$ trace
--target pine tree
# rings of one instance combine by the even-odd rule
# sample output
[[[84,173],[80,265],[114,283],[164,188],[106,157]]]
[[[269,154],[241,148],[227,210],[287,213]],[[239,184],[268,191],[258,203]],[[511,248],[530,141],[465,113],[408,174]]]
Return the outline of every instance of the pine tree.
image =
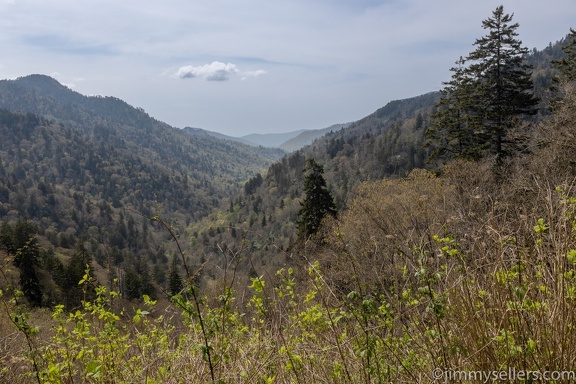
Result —
[[[38,246],[38,240],[35,235],[33,225],[27,221],[19,221],[14,228],[14,233],[12,242],[15,249],[14,264],[20,271],[20,288],[26,299],[31,306],[38,307],[42,305],[42,287],[38,276],[37,269],[40,263],[40,250]]]
[[[176,257],[173,257],[172,264],[170,270],[168,279],[169,281],[168,291],[171,295],[175,295],[179,293],[183,290],[184,286],[183,280],[178,271],[178,266]]]
[[[562,75],[562,77],[569,81],[576,81],[576,30],[570,28],[570,32],[568,36],[568,44],[562,48],[562,49],[566,56],[564,58],[557,60],[552,61],[560,71]]]
[[[304,188],[305,198],[301,204],[301,208],[299,212],[298,223],[299,235],[307,237],[317,232],[320,227],[322,219],[328,214],[334,216],[336,215],[336,210],[333,198],[327,189],[325,180],[323,176],[323,167],[312,158],[309,158],[304,169]]]
[[[496,155],[498,159],[513,152],[515,143],[509,139],[508,134],[510,130],[517,122],[519,116],[535,114],[538,100],[534,98],[530,67],[524,59],[528,51],[517,38],[518,23],[511,24],[513,16],[504,13],[503,6],[498,6],[491,17],[482,22],[483,28],[489,30],[488,34],[475,42],[476,49],[464,60],[460,60],[459,67],[451,69],[454,73],[452,80],[442,91],[443,96],[438,105],[438,111],[434,116],[434,123],[428,134],[429,144],[435,147],[436,151],[446,157],[457,157],[476,158],[489,153]]]
[[[62,288],[65,290],[65,303],[68,309],[74,308],[80,305],[82,300],[91,298],[93,295],[93,291],[84,291],[85,288],[82,287],[78,284],[82,279],[86,272],[87,267],[91,276],[93,269],[91,263],[92,259],[88,251],[84,245],[84,239],[78,239],[75,247],[75,251],[69,260],[64,270],[64,279]],[[90,297],[85,297],[86,293]]]
[[[92,259],[88,251],[84,245],[83,239],[78,239],[75,247],[75,251],[72,255],[65,269],[66,273],[66,289],[74,288],[78,287],[78,283],[83,277],[88,267],[91,273],[93,269],[91,265]]]
[[[457,157],[475,160],[481,156],[481,145],[480,141],[482,128],[475,116],[470,113],[473,101],[472,92],[473,79],[464,69],[465,60],[461,57],[456,63],[456,67],[450,68],[453,73],[451,81],[444,83],[445,87],[440,91],[442,96],[436,107],[437,111],[433,117],[433,124],[426,132],[427,145],[431,147],[430,159],[443,159]]]
[[[124,298],[128,300],[140,299],[142,295],[142,281],[140,275],[136,271],[134,267],[125,268],[124,285]]]
[[[0,247],[9,254],[14,254],[15,252],[13,241],[13,230],[11,226],[6,222],[2,222],[0,226]]]

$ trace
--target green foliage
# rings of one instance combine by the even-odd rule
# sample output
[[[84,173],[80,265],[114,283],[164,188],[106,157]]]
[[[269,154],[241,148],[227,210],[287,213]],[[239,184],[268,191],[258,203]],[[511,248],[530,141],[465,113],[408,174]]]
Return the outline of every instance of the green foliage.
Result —
[[[257,175],[251,178],[245,183],[244,188],[246,195],[250,195],[253,194],[256,189],[262,185],[263,181],[263,179],[260,173],[257,174]]]

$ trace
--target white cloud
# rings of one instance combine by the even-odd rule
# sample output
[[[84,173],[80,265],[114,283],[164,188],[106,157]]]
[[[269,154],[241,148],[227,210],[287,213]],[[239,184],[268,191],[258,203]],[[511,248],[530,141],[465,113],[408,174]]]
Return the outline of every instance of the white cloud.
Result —
[[[227,81],[232,76],[239,72],[235,64],[227,63],[223,63],[215,60],[214,62],[200,66],[181,66],[176,72],[175,76],[182,79],[191,78],[199,78],[210,81]]]
[[[254,77],[254,78],[262,76],[266,74],[267,72],[263,70],[256,70],[254,71],[250,71],[244,72],[243,71],[241,80],[245,80],[250,77]]]
[[[267,72],[261,69],[249,71],[241,72],[235,64],[229,63],[225,63],[217,61],[213,61],[212,63],[199,66],[181,66],[173,73],[172,77],[183,79],[194,78],[198,78],[209,81],[228,81],[233,76],[237,75],[241,76],[241,80],[245,80],[249,78],[256,78],[265,75]]]

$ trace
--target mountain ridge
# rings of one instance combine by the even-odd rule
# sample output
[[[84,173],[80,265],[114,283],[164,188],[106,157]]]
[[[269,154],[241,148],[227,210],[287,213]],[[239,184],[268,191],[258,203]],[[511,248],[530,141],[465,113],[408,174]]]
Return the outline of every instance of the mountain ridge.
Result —
[[[281,133],[255,133],[246,135],[239,137],[242,139],[253,143],[259,145],[267,147],[277,147],[279,148],[281,144],[290,139],[297,136],[306,130],[299,130]]]
[[[129,270],[142,262],[165,271],[168,261],[163,253],[165,234],[149,225],[146,218],[160,215],[180,231],[191,221],[205,216],[241,187],[245,181],[283,155],[283,150],[257,147],[207,136],[193,136],[150,117],[142,110],[113,97],[82,96],[43,74],[16,79],[0,81],[0,175],[0,215],[8,224],[25,219],[37,226],[44,241],[60,253],[71,252],[76,238],[84,238],[91,243],[95,258],[101,266],[106,265],[106,254],[115,256],[114,268]]]

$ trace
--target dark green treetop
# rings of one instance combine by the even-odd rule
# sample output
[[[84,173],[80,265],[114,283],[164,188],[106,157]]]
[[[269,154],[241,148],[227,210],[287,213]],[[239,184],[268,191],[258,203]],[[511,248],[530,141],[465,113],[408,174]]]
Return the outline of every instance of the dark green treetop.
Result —
[[[309,158],[304,169],[304,189],[305,197],[302,202],[298,217],[298,231],[301,236],[307,237],[317,232],[320,227],[322,219],[328,214],[334,216],[336,215],[336,208],[333,198],[327,189],[326,182],[323,175],[324,170],[322,165],[318,164],[313,158]]]
[[[13,229],[8,225],[3,226],[3,241],[5,241],[7,233],[12,232],[11,240],[9,244],[3,244],[9,253],[14,255],[13,263],[20,270],[19,283],[23,294],[31,306],[37,307],[42,305],[42,288],[37,271],[40,261],[40,251],[35,227],[28,221],[18,221]]]
[[[478,159],[481,155],[481,125],[479,119],[475,115],[468,113],[472,108],[474,101],[472,89],[474,84],[474,80],[465,69],[465,60],[461,57],[451,69],[453,73],[451,81],[444,83],[445,87],[440,92],[442,96],[436,106],[437,110],[433,117],[435,122],[426,130],[427,144],[432,146],[431,158],[439,158],[443,159],[455,157],[460,157],[470,159]]]
[[[169,279],[168,291],[170,295],[176,295],[180,293],[184,288],[184,283],[182,278],[178,270],[178,266],[177,259],[175,256],[172,261],[171,267],[169,272],[168,281]]]
[[[475,42],[476,49],[458,62],[459,66],[452,69],[454,73],[451,81],[445,84],[432,127],[427,132],[429,145],[433,146],[435,154],[446,158],[459,157],[476,159],[487,154],[494,154],[499,158],[513,153],[514,143],[508,136],[509,131],[517,122],[519,116],[535,114],[538,101],[533,95],[533,86],[531,78],[531,68],[524,60],[528,51],[517,38],[518,23],[512,23],[513,15],[505,14],[502,6],[498,6],[491,17],[482,22],[483,28],[488,30],[488,34]]]
[[[560,71],[562,75],[566,80],[571,81],[576,81],[576,30],[570,28],[570,32],[568,36],[568,44],[562,48],[562,49],[566,56],[564,58],[557,60],[552,61]]]

